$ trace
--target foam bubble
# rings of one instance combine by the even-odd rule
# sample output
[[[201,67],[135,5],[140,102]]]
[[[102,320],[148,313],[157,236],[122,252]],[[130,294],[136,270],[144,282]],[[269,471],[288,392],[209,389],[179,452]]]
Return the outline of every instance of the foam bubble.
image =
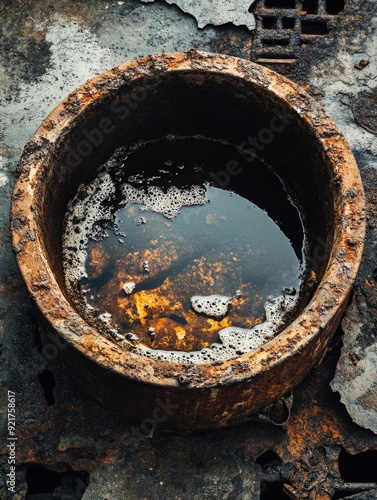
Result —
[[[205,315],[211,317],[218,318],[222,318],[227,314],[229,306],[231,302],[232,298],[227,296],[217,295],[212,295],[208,296],[195,296],[191,297],[191,304],[193,309],[197,312]]]
[[[128,282],[124,284],[122,288],[123,288],[124,292],[128,295],[132,293],[136,285],[135,282]]]
[[[236,327],[228,327],[219,331],[219,337],[223,345],[234,349],[239,353],[243,353],[259,347],[272,338],[279,330],[283,324],[287,315],[293,308],[297,301],[295,297],[283,295],[275,297],[270,296],[265,304],[266,319],[264,323],[255,326],[251,329],[247,329]]]
[[[284,326],[288,315],[292,312],[297,303],[298,296],[278,295],[280,296],[270,296],[265,303],[265,310],[266,320],[250,329],[233,326],[222,329],[218,332],[220,343],[214,343],[208,348],[203,349],[199,351],[186,352],[182,351],[164,351],[150,348],[144,345],[140,344],[135,347],[135,352],[153,359],[165,360],[170,362],[188,364],[207,364],[226,360],[234,358],[240,355],[254,350],[273,338]]]
[[[126,334],[126,338],[130,341],[132,342],[136,342],[139,341],[139,337],[132,332],[130,332]]]
[[[112,315],[109,313],[106,312],[99,315],[98,318],[99,319],[107,325],[110,324],[111,319]]]
[[[146,191],[142,188],[138,188],[128,183],[122,184],[122,193],[125,201],[132,203],[142,204],[141,210],[148,210],[153,212],[162,213],[166,218],[171,219],[175,218],[183,206],[202,205],[206,203],[205,188],[194,185],[187,189],[182,189],[172,186],[165,191],[161,188],[157,186],[149,186]]]
[[[74,199],[69,202],[64,223],[65,229],[63,236],[63,263],[66,282],[69,289],[73,289],[83,277],[87,277],[85,266],[87,255],[87,246],[89,238],[104,237],[98,225],[99,222],[105,220],[109,222],[113,220],[113,216],[110,205],[103,203],[112,199],[115,193],[115,186],[109,174],[104,172],[97,176],[95,180],[88,186],[81,185]]]

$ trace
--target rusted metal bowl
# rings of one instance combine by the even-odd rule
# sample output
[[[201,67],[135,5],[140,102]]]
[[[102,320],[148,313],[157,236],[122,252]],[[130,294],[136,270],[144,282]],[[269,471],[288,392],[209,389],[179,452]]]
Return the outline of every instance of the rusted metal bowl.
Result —
[[[255,411],[269,404],[296,386],[323,356],[342,315],[361,260],[365,228],[363,188],[355,161],[343,136],[318,103],[299,87],[284,77],[249,61],[223,55],[209,54],[193,50],[186,53],[154,55],[121,65],[94,78],[67,97],[43,122],[23,151],[11,209],[13,244],[20,270],[37,311],[44,335],[46,358],[56,358],[85,390],[103,406],[132,419],[143,420],[151,426],[185,433],[195,430],[228,426],[248,419]],[[280,334],[260,348],[227,361],[190,366],[145,357],[122,349],[102,335],[77,312],[65,289],[61,253],[62,223],[68,202],[75,194],[79,185],[93,179],[97,168],[121,145],[162,137],[172,133],[187,136],[198,134],[208,137],[223,138],[239,144],[256,135],[265,146],[258,154],[274,165],[278,158],[279,174],[293,186],[305,214],[310,254],[307,260],[307,281],[297,316]],[[273,142],[266,128],[274,132]]]

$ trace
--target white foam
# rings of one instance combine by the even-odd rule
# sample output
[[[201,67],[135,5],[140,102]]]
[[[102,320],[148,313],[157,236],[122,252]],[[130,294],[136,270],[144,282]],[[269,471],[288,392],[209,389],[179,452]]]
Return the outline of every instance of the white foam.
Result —
[[[132,293],[135,288],[136,285],[135,282],[128,282],[124,284],[123,287],[124,292],[128,295]]]
[[[197,312],[205,315],[211,317],[218,318],[222,318],[227,314],[229,306],[231,303],[232,298],[227,296],[217,295],[212,295],[208,296],[195,296],[191,297],[191,304],[193,309]]]
[[[293,308],[297,301],[296,297],[290,297],[283,295],[276,297],[269,297],[265,304],[266,319],[264,323],[255,326],[251,329],[247,329],[235,327],[228,327],[219,331],[219,337],[223,345],[234,349],[238,352],[243,353],[259,347],[272,338],[276,334],[283,324],[286,316]]]
[[[190,364],[207,364],[231,359],[260,347],[275,336],[283,327],[289,313],[292,312],[297,303],[298,296],[293,296],[281,295],[276,297],[270,296],[265,303],[265,311],[266,319],[264,322],[249,329],[233,326],[222,329],[218,332],[220,343],[213,344],[208,348],[203,349],[199,351],[186,352],[182,351],[164,351],[150,348],[141,344],[135,344],[135,352],[150,358],[164,360],[175,363]]]
[[[87,246],[89,238],[97,236],[100,228],[95,226],[102,220],[110,220],[113,218],[110,205],[103,202],[111,200],[115,193],[115,186],[109,174],[103,171],[89,186],[81,185],[74,199],[69,202],[68,205],[64,223],[65,229],[63,236],[63,262],[65,277],[68,288],[74,288],[82,278],[87,277],[85,266],[87,255]]]
[[[174,186],[169,187],[166,192],[161,188],[157,186],[149,186],[146,191],[142,188],[135,187],[128,183],[122,184],[122,192],[125,202],[142,204],[141,210],[148,210],[154,212],[161,213],[169,219],[175,218],[183,206],[202,205],[206,203],[205,188],[194,185],[187,189],[181,189]]]
[[[110,201],[114,198],[116,188],[108,172],[103,170],[88,186],[80,185],[75,198],[68,203],[64,224],[65,230],[63,236],[63,263],[66,282],[68,289],[74,291],[76,286],[82,278],[87,277],[85,266],[87,255],[87,246],[89,238],[105,238],[106,234],[100,226],[101,220],[113,221],[114,217]],[[174,186],[169,187],[166,192],[158,186],[149,186],[147,190],[135,187],[128,183],[124,183],[121,188],[124,199],[122,203],[137,203],[142,204],[141,209],[161,213],[169,219],[175,218],[182,206],[201,205],[206,202],[205,188],[195,185],[185,189],[180,189]],[[123,150],[117,150],[113,158],[108,161],[106,166],[110,167],[115,164],[119,155],[123,154]],[[143,265],[145,271],[149,272],[149,264],[146,260]],[[139,222],[146,223],[145,218],[141,217]]]
[[[112,315],[109,313],[106,312],[99,315],[98,318],[99,319],[107,325],[109,325],[111,320]]]
[[[139,337],[132,332],[130,332],[126,334],[126,338],[130,341],[133,342],[137,342],[139,339]]]

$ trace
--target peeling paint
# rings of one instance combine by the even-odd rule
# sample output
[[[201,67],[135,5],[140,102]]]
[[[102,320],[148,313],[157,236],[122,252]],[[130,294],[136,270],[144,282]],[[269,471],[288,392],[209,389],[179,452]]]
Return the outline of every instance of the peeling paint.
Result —
[[[0,155],[0,187],[3,187],[7,185],[9,181],[9,179],[5,172],[3,171],[6,164],[6,159]]]
[[[351,30],[348,36],[339,37],[337,41],[339,45],[337,53],[320,64],[311,66],[310,76],[311,84],[323,90],[324,94],[323,103],[330,114],[336,118],[337,123],[341,128],[355,154],[362,149],[368,156],[369,165],[377,168],[377,141],[375,135],[363,129],[355,120],[352,109],[354,102],[361,91],[377,93],[377,46],[374,33],[377,29],[377,17],[372,17],[367,28],[369,35],[362,30]],[[355,65],[361,58],[371,61],[362,71],[355,69]]]
[[[199,2],[196,0],[165,0],[169,5],[176,4],[182,11],[191,15],[197,20],[197,24],[199,28],[203,28],[208,25],[219,26],[224,24],[231,23],[237,26],[245,26],[250,30],[255,30],[255,19],[253,15],[249,10],[255,0],[208,0],[205,2]],[[144,3],[151,3],[156,0],[140,0]]]
[[[363,427],[371,430],[377,434],[377,345],[369,330],[370,326],[374,321],[370,314],[364,297],[359,296],[354,298],[352,303],[347,312],[342,324],[344,332],[343,343],[340,359],[337,365],[335,376],[331,384],[332,389],[340,394],[341,400],[354,422]]]

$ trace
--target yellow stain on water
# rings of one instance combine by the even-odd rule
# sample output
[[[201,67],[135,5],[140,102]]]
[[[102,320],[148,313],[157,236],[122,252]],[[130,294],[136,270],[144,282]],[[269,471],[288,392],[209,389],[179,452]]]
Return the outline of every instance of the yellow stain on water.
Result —
[[[153,310],[157,309],[162,310],[170,305],[168,299],[162,295],[149,291],[145,291],[143,290],[134,294],[133,297],[136,306],[138,318],[143,326],[146,322],[146,318],[149,310],[153,309]]]
[[[232,326],[230,322],[229,316],[226,316],[220,321],[211,318],[207,318],[206,320],[208,324],[208,326],[207,330],[210,332],[214,332],[219,330],[220,329]]]
[[[174,328],[176,335],[179,340],[183,340],[185,338],[186,334],[186,332],[184,328],[179,326]]]

